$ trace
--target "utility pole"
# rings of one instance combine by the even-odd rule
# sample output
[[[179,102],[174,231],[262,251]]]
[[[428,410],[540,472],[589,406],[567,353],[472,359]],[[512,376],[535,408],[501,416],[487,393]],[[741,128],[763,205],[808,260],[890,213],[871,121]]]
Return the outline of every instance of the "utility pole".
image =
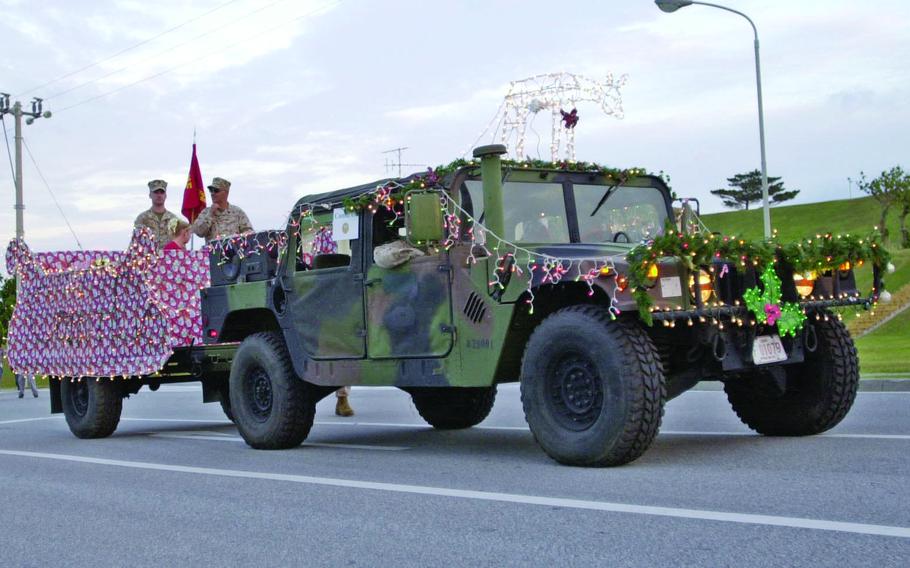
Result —
[[[385,163],[386,171],[391,167],[397,167],[398,171],[398,178],[401,178],[402,174],[402,166],[416,167],[424,165],[422,164],[418,164],[402,163],[402,152],[408,149],[408,147],[400,147],[381,152],[384,154],[397,153],[397,162],[391,163],[387,158]]]
[[[15,205],[16,215],[16,238],[21,240],[24,236],[24,217],[23,186],[22,151],[22,117],[26,115],[26,124],[31,125],[36,118],[51,118],[51,111],[43,111],[43,99],[35,97],[31,102],[31,112],[24,111],[19,100],[10,107],[10,94],[0,93],[0,117],[10,113],[14,118],[15,124],[14,138],[15,144],[15,181],[16,201]]]

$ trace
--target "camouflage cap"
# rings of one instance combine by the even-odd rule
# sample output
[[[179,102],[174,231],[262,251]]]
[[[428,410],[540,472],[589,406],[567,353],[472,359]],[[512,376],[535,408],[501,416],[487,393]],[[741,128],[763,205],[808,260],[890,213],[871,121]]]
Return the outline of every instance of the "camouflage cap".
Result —
[[[156,180],[152,180],[148,182],[148,186],[150,191],[155,191],[159,190],[166,191],[167,186],[167,182],[163,180],[157,179]]]
[[[211,190],[213,189],[224,190],[230,190],[231,182],[225,179],[218,177],[214,177],[211,184],[207,188]]]

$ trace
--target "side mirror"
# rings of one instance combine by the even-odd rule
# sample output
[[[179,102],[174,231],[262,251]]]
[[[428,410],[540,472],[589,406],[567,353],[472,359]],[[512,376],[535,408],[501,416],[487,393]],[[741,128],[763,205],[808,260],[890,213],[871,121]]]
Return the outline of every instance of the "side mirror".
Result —
[[[429,242],[442,242],[445,238],[445,232],[443,212],[440,200],[440,195],[436,192],[413,192],[408,194],[406,198],[405,221],[408,241],[412,244],[425,244]]]

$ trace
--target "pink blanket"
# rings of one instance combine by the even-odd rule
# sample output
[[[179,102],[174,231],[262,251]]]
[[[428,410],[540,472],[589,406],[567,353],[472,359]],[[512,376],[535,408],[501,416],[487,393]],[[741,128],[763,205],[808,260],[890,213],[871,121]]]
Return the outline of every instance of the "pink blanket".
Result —
[[[8,335],[9,360],[12,368],[20,373],[66,377],[99,376],[103,377],[147,375],[160,370],[173,352],[173,348],[201,342],[202,330],[199,289],[209,286],[208,252],[204,251],[164,251],[156,253],[147,232],[137,231],[127,251],[69,251],[32,254],[23,242],[11,241],[6,256],[8,271],[19,278],[17,300]]]

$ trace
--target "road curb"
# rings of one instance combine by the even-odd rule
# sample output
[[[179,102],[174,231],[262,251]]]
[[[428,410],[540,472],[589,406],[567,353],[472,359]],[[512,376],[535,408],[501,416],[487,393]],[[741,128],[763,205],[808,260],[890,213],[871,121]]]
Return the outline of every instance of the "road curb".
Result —
[[[910,392],[910,378],[905,379],[860,379],[859,392]],[[722,391],[723,387],[722,383],[715,381],[705,381],[696,385],[692,390],[701,391]]]

